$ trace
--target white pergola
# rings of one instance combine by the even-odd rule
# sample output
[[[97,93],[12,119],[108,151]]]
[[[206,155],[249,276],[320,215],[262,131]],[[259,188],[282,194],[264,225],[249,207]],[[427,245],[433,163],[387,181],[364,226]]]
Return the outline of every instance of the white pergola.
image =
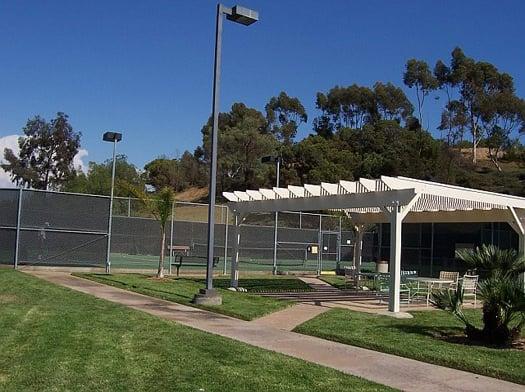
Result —
[[[358,269],[361,261],[363,226],[367,224],[390,223],[390,272],[391,280],[389,297],[389,312],[400,312],[401,251],[402,223],[508,222],[519,236],[519,250],[522,254],[525,250],[525,198],[403,177],[393,177],[383,176],[378,179],[361,179],[357,181],[346,181],[342,180],[337,183],[322,183],[318,185],[289,186],[285,188],[264,189],[229,192],[223,192],[223,196],[229,201],[228,205],[234,216],[234,248],[232,260],[232,286],[236,287],[238,283],[238,262],[240,238],[239,225],[248,214],[266,212],[342,210],[352,220],[357,233],[354,248],[354,263]]]

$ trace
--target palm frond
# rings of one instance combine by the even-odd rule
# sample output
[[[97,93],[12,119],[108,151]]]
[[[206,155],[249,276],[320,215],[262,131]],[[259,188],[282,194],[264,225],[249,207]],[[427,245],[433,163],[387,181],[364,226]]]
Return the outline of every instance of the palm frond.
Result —
[[[445,289],[432,293],[431,303],[440,309],[451,312],[453,314],[467,326],[471,325],[462,311],[463,307],[463,290],[460,284],[455,291],[451,290]]]
[[[144,190],[129,184],[124,183],[121,185],[130,192],[148,211],[159,223],[163,230],[172,212],[173,204],[175,200],[173,188],[165,187],[156,194],[147,194]]]
[[[501,273],[509,275],[516,275],[525,271],[525,258],[513,249],[501,249],[493,245],[483,245],[474,249],[461,249],[456,251],[456,257],[465,263],[469,268],[487,271],[491,274],[494,273]]]

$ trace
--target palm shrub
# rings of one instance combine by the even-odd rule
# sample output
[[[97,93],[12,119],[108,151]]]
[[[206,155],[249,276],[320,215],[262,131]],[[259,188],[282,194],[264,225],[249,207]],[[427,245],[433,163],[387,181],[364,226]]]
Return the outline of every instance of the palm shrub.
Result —
[[[157,278],[164,278],[164,265],[166,241],[166,226],[172,211],[173,205],[175,198],[173,189],[169,187],[165,187],[155,194],[149,194],[140,189],[129,187],[130,191],[156,220],[159,224],[160,228],[160,247],[159,260],[157,274]]]
[[[488,277],[478,284],[478,292],[483,302],[482,315],[483,328],[479,328],[469,321],[463,312],[463,289],[460,283],[455,291],[449,290],[442,290],[433,294],[433,302],[438,308],[449,311],[465,324],[465,334],[471,340],[484,342],[493,345],[508,346],[520,336],[521,330],[525,322],[525,294],[520,274],[525,271],[525,258],[513,249],[503,250],[491,245],[484,245],[474,250],[458,250],[455,255],[470,268],[485,272]]]

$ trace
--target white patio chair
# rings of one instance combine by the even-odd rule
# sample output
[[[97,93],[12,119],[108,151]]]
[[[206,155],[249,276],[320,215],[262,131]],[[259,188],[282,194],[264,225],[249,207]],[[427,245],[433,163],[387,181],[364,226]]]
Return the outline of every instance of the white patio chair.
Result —
[[[459,272],[447,271],[440,271],[439,278],[439,279],[446,280],[450,280],[454,282],[455,283],[450,284],[440,285],[441,287],[450,289],[455,290],[457,287],[458,282],[459,278]]]
[[[464,275],[462,279],[462,283],[461,285],[463,293],[463,298],[465,299],[467,297],[474,298],[474,306],[476,306],[477,296],[477,285],[479,276],[477,275]]]
[[[357,274],[357,270],[355,266],[345,266],[344,268],[345,288],[346,290],[349,281],[350,282],[358,289]]]

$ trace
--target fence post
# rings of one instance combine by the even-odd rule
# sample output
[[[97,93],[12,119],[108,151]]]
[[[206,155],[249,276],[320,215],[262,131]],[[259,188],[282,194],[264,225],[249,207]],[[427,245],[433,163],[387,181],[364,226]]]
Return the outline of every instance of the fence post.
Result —
[[[222,207],[227,209],[226,210],[225,231],[224,250],[224,260],[223,271],[223,275],[227,275],[227,264],[228,244],[228,231],[229,221],[228,223],[229,217],[229,208],[226,206]]]
[[[318,252],[317,275],[321,275],[322,267],[322,255],[323,249],[322,220],[322,216],[323,215],[319,214],[319,222],[318,243],[318,248],[319,248]]]
[[[277,256],[278,236],[278,211],[275,211],[274,218],[274,240],[273,249],[272,270],[272,274],[275,275],[277,274]]]
[[[238,213],[234,213],[234,234],[233,253],[232,258],[231,265],[230,286],[236,288],[238,287],[239,272],[239,253],[241,233],[240,229],[240,225],[243,219]]]
[[[339,216],[339,232],[337,241],[336,266],[336,270],[338,270],[340,266],[341,258],[341,252],[342,232],[342,218],[343,217]]]
[[[15,250],[14,265],[14,269],[17,269],[19,260],[19,253],[20,233],[21,219],[22,201],[22,197],[23,189],[24,188],[20,187],[18,200],[17,211],[17,218],[16,237]]]
[[[132,216],[131,215],[131,197],[128,196],[128,217]]]
[[[432,276],[433,270],[434,252],[434,224],[432,221],[431,226],[431,239],[430,258],[430,276]]]
[[[378,261],[382,261],[382,242],[383,228],[383,224],[379,222],[378,227]]]
[[[169,275],[173,274],[172,273],[172,267],[173,241],[174,219],[175,201],[173,201],[172,204],[171,219],[170,238],[169,257]]]

